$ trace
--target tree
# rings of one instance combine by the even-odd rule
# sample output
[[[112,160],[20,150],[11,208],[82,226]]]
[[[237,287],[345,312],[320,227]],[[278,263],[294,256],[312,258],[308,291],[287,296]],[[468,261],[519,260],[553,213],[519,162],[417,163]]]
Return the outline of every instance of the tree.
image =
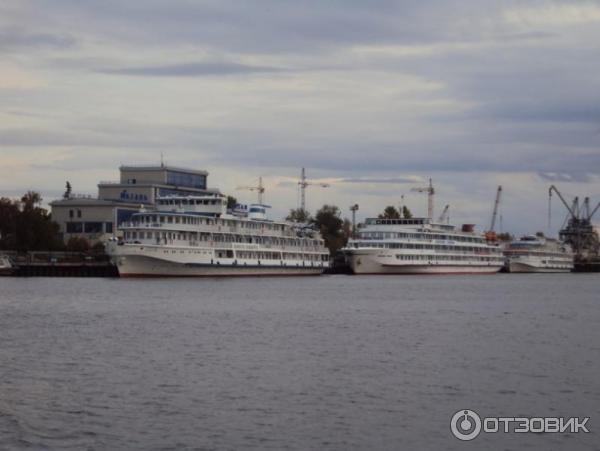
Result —
[[[90,248],[90,243],[86,238],[77,236],[72,236],[68,241],[66,247],[68,251],[73,252],[87,252]]]
[[[17,218],[20,213],[18,202],[15,202],[10,199],[4,197],[0,199],[0,249],[16,249],[16,232]]]
[[[324,205],[315,215],[314,223],[318,228],[325,242],[325,245],[329,250],[332,255],[346,244],[347,240],[343,230],[344,222],[340,217],[340,212],[338,206],[328,205]]]
[[[535,233],[536,237],[541,238],[545,238],[545,235],[543,231],[539,231]]]
[[[505,242],[514,240],[513,239],[513,237],[511,234],[507,233],[499,233],[496,235],[496,239],[499,241],[505,241]]]
[[[227,209],[229,210],[233,210],[237,204],[237,200],[235,197],[228,195],[227,198]]]
[[[23,211],[31,211],[39,207],[42,201],[41,195],[38,193],[33,191],[29,191],[24,195],[22,196],[21,200]]]
[[[383,213],[378,216],[378,218],[383,219],[398,219],[400,218],[400,214],[398,210],[393,206],[388,206],[384,209]]]
[[[344,242],[344,246],[351,237],[352,237],[353,227],[352,223],[348,218],[344,218],[342,228],[345,244]]]
[[[300,208],[296,209],[291,209],[290,212],[286,218],[286,221],[301,223],[308,223],[313,222],[313,219],[308,211],[307,211]]]
[[[62,248],[62,243],[59,238],[59,225],[52,221],[47,210],[41,207],[42,197],[36,192],[28,191],[20,200],[0,199],[0,248],[24,251],[47,250],[55,250]]]
[[[68,199],[71,197],[72,189],[71,185],[69,181],[67,181],[66,184],[66,189],[64,194],[63,195],[63,199]]]
[[[401,219],[400,211],[393,206],[387,206],[382,213],[378,215],[378,219]],[[413,216],[411,211],[406,206],[402,206],[402,218],[411,219]]]

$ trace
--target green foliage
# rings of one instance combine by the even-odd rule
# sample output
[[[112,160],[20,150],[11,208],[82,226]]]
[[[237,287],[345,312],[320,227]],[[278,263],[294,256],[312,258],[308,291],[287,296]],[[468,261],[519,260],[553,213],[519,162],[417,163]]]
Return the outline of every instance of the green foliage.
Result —
[[[497,234],[496,235],[496,239],[499,241],[511,241],[513,240],[513,236],[511,234],[507,233],[499,233]]]
[[[352,238],[352,223],[348,218],[344,218],[342,226],[342,230],[345,240],[344,246],[346,244],[348,239]]]
[[[97,254],[104,254],[105,252],[105,245],[103,242],[99,241],[95,243],[91,248],[92,251]]]
[[[300,208],[296,209],[291,209],[290,212],[286,218],[286,221],[301,223],[308,223],[313,222],[313,219],[308,211],[307,211]]]
[[[63,247],[59,237],[59,226],[51,220],[49,213],[40,206],[42,199],[39,193],[29,191],[19,200],[12,200],[5,198],[0,198],[0,248],[23,251],[50,250],[59,250]]]
[[[400,211],[393,206],[387,206],[382,213],[378,215],[378,219],[401,219]],[[406,206],[402,206],[402,218],[411,219],[413,216],[411,211]]]
[[[398,219],[400,218],[400,214],[398,210],[393,206],[387,206],[384,210],[384,212],[378,216],[378,218],[383,219]]]
[[[20,214],[19,203],[6,198],[0,198],[0,248],[5,249],[16,249],[15,242],[16,244],[16,238],[17,218]]]
[[[544,232],[543,231],[539,231],[535,233],[536,237],[540,238],[544,238],[545,236]]]
[[[85,237],[73,236],[68,240],[66,247],[67,251],[74,252],[87,252],[90,248],[90,243]]]
[[[329,249],[331,256],[346,244],[348,237],[347,233],[344,229],[344,221],[340,217],[340,211],[337,206],[329,205],[324,205],[315,215],[314,223],[318,228],[325,242],[325,246]]]
[[[227,209],[229,210],[233,210],[237,204],[237,198],[229,195],[227,197]]]

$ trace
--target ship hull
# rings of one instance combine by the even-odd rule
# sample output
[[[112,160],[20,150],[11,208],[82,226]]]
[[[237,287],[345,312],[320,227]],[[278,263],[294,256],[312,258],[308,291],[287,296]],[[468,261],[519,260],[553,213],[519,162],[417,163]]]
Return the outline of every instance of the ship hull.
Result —
[[[350,267],[353,273],[359,275],[363,274],[394,275],[427,274],[491,274],[499,272],[502,267],[501,265],[485,265],[452,263],[444,264],[396,264],[385,261],[391,259],[383,259],[367,254],[347,254],[347,259]]]
[[[137,246],[132,247],[124,246],[120,246],[111,248],[111,258],[118,270],[120,277],[222,277],[245,276],[286,276],[309,275],[320,275],[326,267],[314,262],[263,262],[226,259],[210,259],[194,258],[193,254],[181,250],[169,255],[179,255],[179,260],[175,260],[176,256],[169,259],[146,255],[143,247]]]
[[[517,262],[509,262],[507,266],[508,272],[513,273],[568,273],[572,271],[572,268],[568,267],[550,267],[536,266],[536,265]]]

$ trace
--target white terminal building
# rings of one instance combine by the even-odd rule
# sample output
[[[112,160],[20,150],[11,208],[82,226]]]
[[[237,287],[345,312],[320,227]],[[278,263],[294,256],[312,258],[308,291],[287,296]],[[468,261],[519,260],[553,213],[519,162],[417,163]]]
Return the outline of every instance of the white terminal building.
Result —
[[[117,228],[118,224],[125,222],[142,207],[154,207],[158,198],[168,196],[195,196],[220,194],[219,190],[207,188],[208,171],[195,170],[160,164],[155,166],[123,166],[119,168],[121,178],[117,181],[101,181],[98,185],[98,197],[73,195],[50,203],[53,220],[59,224],[61,234],[65,243],[74,236],[87,238],[92,244],[121,234]]]

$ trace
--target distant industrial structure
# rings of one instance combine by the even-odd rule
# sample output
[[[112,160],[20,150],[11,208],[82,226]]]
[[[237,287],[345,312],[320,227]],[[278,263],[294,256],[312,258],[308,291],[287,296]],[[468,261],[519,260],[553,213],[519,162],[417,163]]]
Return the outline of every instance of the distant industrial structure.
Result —
[[[117,181],[103,181],[98,184],[98,197],[75,195],[68,189],[63,199],[50,202],[53,220],[59,224],[60,232],[65,243],[73,236],[87,238],[92,244],[118,234],[117,225],[125,221],[142,207],[153,207],[158,196],[181,195],[199,195],[219,192],[218,190],[207,188],[208,171],[169,166],[161,163],[160,165],[132,166],[123,166],[119,168],[121,178]]]
[[[559,238],[564,242],[571,246],[575,255],[575,271],[586,271],[600,272],[600,241],[598,232],[594,227],[591,220],[600,207],[600,201],[595,207],[591,208],[589,197],[585,197],[583,202],[579,204],[579,198],[575,197],[571,204],[566,201],[558,189],[553,184],[549,189],[549,223],[551,220],[551,206],[552,192],[556,193],[568,212],[566,221],[559,233]]]

